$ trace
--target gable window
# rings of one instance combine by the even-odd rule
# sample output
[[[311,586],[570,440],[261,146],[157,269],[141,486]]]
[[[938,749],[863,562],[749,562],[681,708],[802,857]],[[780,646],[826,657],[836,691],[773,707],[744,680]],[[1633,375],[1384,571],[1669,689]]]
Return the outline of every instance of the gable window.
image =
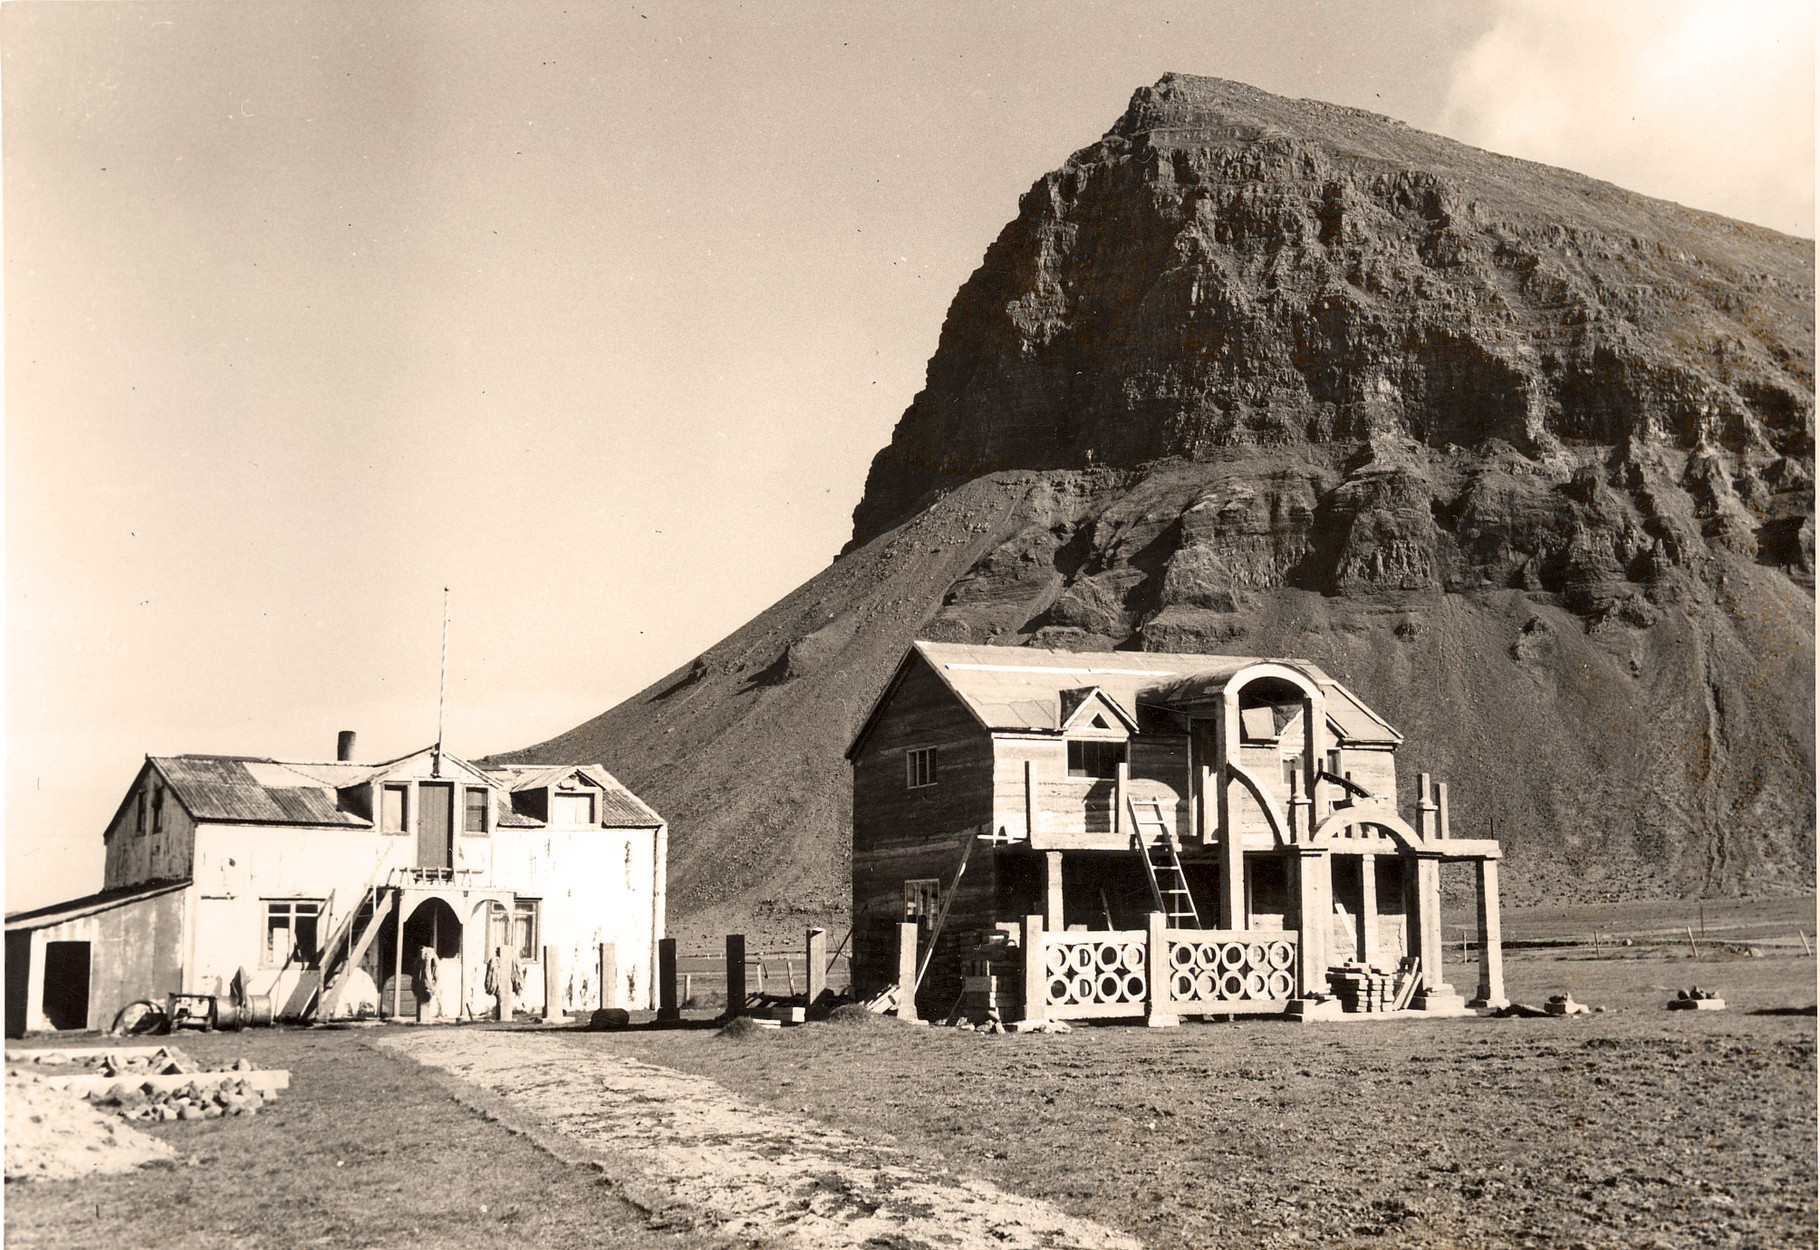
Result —
[[[381,830],[386,833],[400,834],[406,832],[406,821],[408,786],[403,784],[388,784],[383,787],[381,799]]]
[[[1326,751],[1326,759],[1325,770],[1332,776],[1342,778],[1346,775],[1342,772],[1342,755],[1340,750],[1336,749]]]
[[[1091,741],[1072,741],[1067,742],[1068,754],[1068,775],[1072,777],[1104,779],[1116,778],[1119,766],[1127,761],[1127,747],[1125,742]]]
[[[937,748],[929,747],[909,750],[906,754],[906,788],[919,788],[937,785]]]
[[[538,962],[541,956],[540,939],[540,900],[520,897],[515,902],[512,920],[512,940],[521,962]]]
[[[555,809],[553,815],[553,824],[591,826],[596,823],[595,810],[595,796],[591,791],[577,792],[558,792],[555,796]]]
[[[1282,757],[1282,781],[1285,788],[1294,791],[1302,765],[1302,757],[1298,755]]]
[[[904,904],[903,921],[915,921],[924,932],[932,928],[939,908],[940,890],[939,878],[905,880],[904,885]]]
[[[269,900],[265,901],[265,934],[261,957],[261,968],[280,968],[292,966],[303,968],[316,968],[319,951],[318,942],[318,928],[322,907],[321,900],[289,899]]]
[[[160,786],[154,790],[151,804],[152,820],[152,832],[157,833],[163,831],[164,791]]]
[[[464,799],[464,832],[468,834],[485,834],[488,830],[489,791],[483,787],[466,787]]]
[[[136,816],[135,831],[141,834],[145,833],[147,828],[148,796],[146,791],[142,790],[137,794],[136,805]]]

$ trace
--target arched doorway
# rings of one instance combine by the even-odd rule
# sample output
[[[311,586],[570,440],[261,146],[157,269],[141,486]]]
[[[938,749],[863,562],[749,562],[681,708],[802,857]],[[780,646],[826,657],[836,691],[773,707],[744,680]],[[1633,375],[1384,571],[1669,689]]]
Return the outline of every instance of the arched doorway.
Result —
[[[406,918],[403,925],[401,982],[396,988],[401,1014],[412,1015],[422,999],[419,991],[425,984],[422,971],[426,956],[433,952],[436,966],[435,989],[430,1002],[432,1015],[448,1018],[459,1016],[461,1009],[461,965],[463,950],[463,925],[453,908],[444,899],[433,897],[421,901]],[[382,994],[382,1001],[389,1011],[394,1001],[394,986],[389,983]]]

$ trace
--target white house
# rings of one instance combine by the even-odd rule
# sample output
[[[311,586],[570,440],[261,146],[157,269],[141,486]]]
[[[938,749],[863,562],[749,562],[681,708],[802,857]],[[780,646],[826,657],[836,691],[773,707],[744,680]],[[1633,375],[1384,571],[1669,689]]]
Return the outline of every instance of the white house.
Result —
[[[303,762],[215,755],[149,756],[107,828],[105,879],[100,893],[7,917],[6,1032],[108,1027],[123,1005],[176,992],[228,995],[238,975],[247,994],[268,995],[279,1018],[322,1018],[336,1013],[418,1014],[421,952],[434,949],[438,974],[430,1010],[445,1017],[484,1013],[494,1002],[484,988],[486,961],[500,945],[514,950],[525,972],[519,1004],[535,1012],[544,1006],[544,950],[556,948],[564,1010],[585,1011],[600,1005],[598,944],[615,944],[618,1005],[638,1010],[652,1004],[657,944],[664,932],[667,827],[663,819],[597,764],[479,766],[432,747],[382,764],[352,761],[352,734],[345,734],[335,762]]]

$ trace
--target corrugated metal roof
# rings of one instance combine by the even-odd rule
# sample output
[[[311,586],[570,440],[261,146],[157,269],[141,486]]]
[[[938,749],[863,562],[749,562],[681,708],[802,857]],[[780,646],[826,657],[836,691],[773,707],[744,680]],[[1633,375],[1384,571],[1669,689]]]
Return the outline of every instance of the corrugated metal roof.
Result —
[[[186,755],[150,758],[173,794],[194,819],[232,822],[350,826],[370,826],[369,819],[339,808],[336,788],[322,784],[269,758]],[[269,781],[296,779],[296,785],[265,784]]]
[[[103,891],[71,900],[10,914],[5,917],[6,931],[39,929],[184,889],[192,883],[188,878],[168,881],[136,884]]]
[[[661,817],[604,768],[596,764],[568,764],[554,765],[505,765],[486,767],[482,771],[514,793],[557,785],[573,774],[579,773],[602,790],[600,805],[601,824],[611,827],[654,827],[665,823]],[[542,823],[528,817],[514,816],[533,828]],[[508,824],[502,813],[501,825]]]

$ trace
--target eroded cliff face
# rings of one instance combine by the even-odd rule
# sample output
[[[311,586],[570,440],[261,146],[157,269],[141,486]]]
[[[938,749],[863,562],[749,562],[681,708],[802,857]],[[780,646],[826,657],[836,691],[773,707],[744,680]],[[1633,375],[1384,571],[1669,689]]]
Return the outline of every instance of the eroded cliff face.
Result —
[[[1108,136],[1038,182],[952,305],[926,384],[873,466],[848,551],[827,571],[662,683],[524,757],[601,758],[673,820],[672,916],[683,932],[839,917],[850,833],[844,748],[912,637],[1097,649],[1189,650],[1308,657],[1348,682],[1408,736],[1400,767],[1450,779],[1456,827],[1506,842],[1506,894],[1514,902],[1811,888],[1814,868],[1813,244],[1473,149],[1362,112],[1276,98],[1232,83],[1172,76],[1141,92]]]

